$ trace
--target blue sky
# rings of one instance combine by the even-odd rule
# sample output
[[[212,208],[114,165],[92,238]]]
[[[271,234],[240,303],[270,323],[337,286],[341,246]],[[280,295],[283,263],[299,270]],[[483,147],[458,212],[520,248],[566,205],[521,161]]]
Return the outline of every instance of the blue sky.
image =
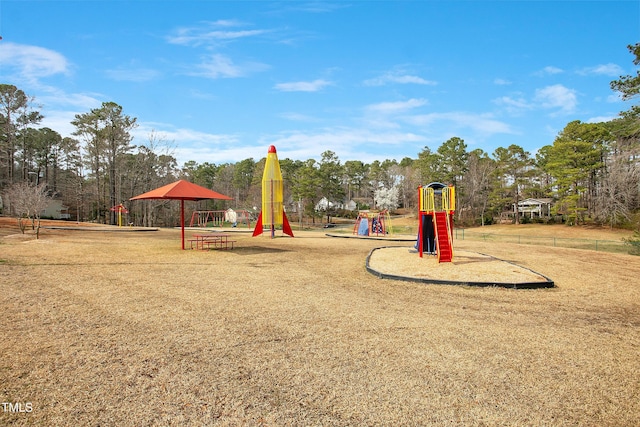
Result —
[[[551,143],[569,121],[607,121],[631,106],[610,90],[609,83],[621,75],[636,74],[627,45],[640,41],[640,1],[351,1],[329,2],[287,1],[58,1],[0,0],[0,82],[13,84],[35,98],[47,126],[69,137],[73,131],[70,120],[110,100],[122,106],[124,113],[139,120],[133,144],[146,144],[152,131],[171,145],[180,164],[189,160],[219,164],[266,156],[268,145],[275,144],[280,158],[318,159],[325,150],[335,151],[341,161],[415,158],[426,146],[434,150],[453,135],[464,139],[470,151],[478,147],[488,152],[516,143],[531,152]]]

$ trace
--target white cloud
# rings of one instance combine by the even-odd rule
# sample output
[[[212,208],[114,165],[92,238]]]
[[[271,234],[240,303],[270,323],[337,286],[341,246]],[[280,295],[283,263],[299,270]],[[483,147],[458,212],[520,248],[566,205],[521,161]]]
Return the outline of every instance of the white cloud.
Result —
[[[424,99],[417,99],[413,98],[406,101],[390,102],[386,102],[375,104],[370,105],[366,107],[367,110],[381,113],[390,114],[402,112],[415,108],[426,105],[427,101]]]
[[[54,106],[57,108],[69,106],[82,111],[98,107],[100,106],[104,97],[100,94],[90,93],[78,93],[68,94],[61,90],[52,88],[48,88],[46,92],[38,96],[37,100],[43,104],[45,108]]]
[[[418,76],[408,74],[401,71],[392,71],[371,79],[366,80],[363,82],[365,86],[381,86],[392,83],[405,84],[434,85],[438,83],[434,81],[427,80]]]
[[[200,26],[186,27],[182,27],[175,30],[173,34],[166,37],[167,41],[172,44],[197,46],[203,44],[211,44],[259,36],[271,31],[269,30],[245,30],[241,29],[237,30],[229,30],[230,27],[238,27],[246,25],[238,21],[232,20],[220,20],[213,22],[208,22],[204,23]]]
[[[407,118],[407,122],[419,126],[431,126],[435,124],[441,125],[444,122],[450,122],[456,128],[462,129],[467,128],[484,135],[499,134],[513,134],[515,133],[508,124],[498,120],[493,119],[490,114],[475,114],[463,112],[449,112],[447,113],[431,113],[422,115],[418,115]]]
[[[618,114],[613,114],[611,115],[603,116],[599,116],[588,118],[585,123],[596,123],[607,122],[611,121],[620,117]]]
[[[286,92],[316,92],[320,90],[325,87],[333,84],[332,82],[321,79],[316,79],[316,80],[309,82],[302,81],[298,82],[292,82],[276,84],[274,87],[275,89]]]
[[[495,80],[494,78],[494,84],[499,85],[511,85],[512,83],[511,81],[504,79],[500,78],[496,78]]]
[[[218,78],[234,78],[243,77],[254,72],[258,72],[263,71],[269,68],[268,65],[259,63],[245,63],[241,65],[236,64],[227,56],[220,54],[214,54],[209,56],[204,57],[202,62],[196,66],[198,71],[188,72],[188,75],[198,76],[215,79]]]
[[[75,131],[75,127],[71,123],[75,118],[75,114],[82,114],[82,112],[50,110],[44,110],[42,111],[44,118],[39,124],[39,128],[49,128],[54,130],[59,133],[63,137],[73,137],[73,132]]]
[[[56,130],[62,137],[71,137],[76,128],[71,123],[75,118],[75,114],[83,114],[94,108],[99,108],[102,102],[100,94],[78,93],[68,94],[61,90],[52,88],[44,88],[45,92],[37,97],[37,102],[42,105],[40,111],[44,117],[40,123],[40,127],[46,127]]]
[[[321,153],[328,149],[335,152],[340,159],[358,159],[364,161],[380,160],[381,156],[377,151],[381,149],[390,148],[394,151],[393,147],[404,146],[408,144],[419,144],[425,141],[424,136],[409,132],[400,132],[392,131],[388,132],[372,131],[368,129],[352,128],[333,128],[320,130],[316,132],[305,132],[295,131],[264,139],[264,146],[271,144],[275,145],[280,153],[285,157],[302,159],[319,158]]]
[[[262,151],[266,154],[266,148],[262,147],[258,147],[252,148],[245,146],[240,147],[236,145],[230,144],[222,145],[213,149],[207,146],[201,145],[192,146],[187,144],[181,143],[173,150],[173,154],[180,166],[189,161],[195,160],[199,164],[207,162],[214,164],[220,164],[229,162],[234,163],[252,156],[250,153],[258,153]]]
[[[59,53],[42,47],[20,44],[9,42],[0,42],[0,62],[3,68],[8,68],[13,70],[15,74],[21,75],[26,81],[36,82],[40,78],[58,74],[65,74],[69,72],[69,65],[65,57]]]
[[[204,148],[218,147],[222,145],[230,145],[237,144],[239,140],[238,136],[233,134],[214,134],[181,128],[175,129],[165,125],[166,129],[157,129],[157,123],[140,123],[135,132],[139,138],[141,134],[146,137],[152,130],[156,130],[164,139],[185,142],[197,146],[201,145]]]
[[[259,158],[266,155],[268,145],[276,145],[280,159],[287,158],[305,160],[311,158],[319,160],[323,151],[332,150],[342,159],[357,159],[368,162],[385,158],[393,158],[397,147],[405,147],[409,145],[416,145],[416,149],[427,140],[422,136],[409,132],[382,132],[356,128],[330,128],[316,130],[283,132],[276,135],[266,135],[258,138],[258,143],[242,144],[240,136],[229,134],[209,134],[188,129],[156,130],[168,126],[156,123],[141,123],[134,135],[138,141],[146,141],[151,130],[155,129],[160,138],[175,143],[174,155],[180,165],[190,160],[195,160],[199,163],[208,162],[219,164],[226,162],[236,162],[249,157]],[[381,155],[378,151],[388,149],[388,152]]]
[[[185,161],[195,160],[199,163],[207,162],[219,163],[229,161],[238,161],[247,157],[247,147],[241,145],[239,136],[234,134],[215,134],[183,128],[175,128],[167,123],[139,122],[137,127],[131,133],[135,144],[147,143],[150,133],[154,132],[159,139],[167,142],[172,147],[173,155],[181,166]]]
[[[623,74],[624,70],[616,64],[610,63],[606,64],[602,64],[591,67],[587,67],[582,69],[578,71],[578,74],[585,75],[603,75],[611,77],[617,77]]]
[[[123,68],[119,68],[115,69],[105,70],[106,75],[113,80],[120,81],[143,82],[152,80],[160,76],[160,72],[156,70],[144,68],[133,68],[129,69]]]
[[[81,93],[67,94],[60,90],[55,89],[46,94],[37,97],[37,101],[42,104],[41,112],[45,118],[39,123],[40,127],[47,127],[55,130],[63,137],[73,137],[73,133],[76,129],[71,123],[77,114],[84,114],[92,109],[101,107],[104,97],[98,94],[85,94]]]
[[[610,103],[614,103],[621,102],[622,100],[622,98],[620,94],[618,93],[614,93],[616,94],[611,94],[606,98],[606,102]]]
[[[318,121],[317,118],[311,116],[298,113],[294,112],[286,112],[280,114],[279,117],[289,120],[293,121],[302,122],[314,122]]]
[[[327,13],[332,12],[336,10],[342,9],[349,6],[345,4],[341,4],[323,1],[311,1],[309,2],[285,2],[286,6],[285,6],[284,10],[296,11],[312,13]],[[282,6],[280,3],[278,6]]]
[[[517,97],[517,98],[509,96],[503,96],[493,100],[493,103],[500,106],[505,107],[506,111],[512,114],[517,114],[525,110],[528,110],[532,108],[532,106],[527,100],[522,97]]]
[[[189,92],[190,96],[195,99],[209,101],[216,99],[215,95],[211,93],[205,92],[195,89],[191,89]]]
[[[534,99],[541,107],[550,109],[559,108],[564,113],[571,113],[575,111],[577,104],[577,98],[576,91],[568,88],[560,84],[555,84],[557,85],[548,86],[544,88],[536,90]]]
[[[228,20],[221,19],[211,22],[208,23],[213,26],[224,27],[232,27],[245,25],[240,21],[232,19]]]
[[[540,76],[551,75],[559,74],[564,72],[565,71],[557,67],[551,66],[547,66],[540,70],[533,74],[535,74]]]

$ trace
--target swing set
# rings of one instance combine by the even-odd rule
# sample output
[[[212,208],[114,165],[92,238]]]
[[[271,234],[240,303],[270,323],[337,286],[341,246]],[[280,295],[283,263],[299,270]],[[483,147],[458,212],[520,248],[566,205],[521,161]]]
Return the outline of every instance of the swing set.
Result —
[[[235,211],[231,209],[227,210],[214,210],[194,211],[192,215],[189,227],[205,227],[209,226],[218,227],[222,227],[225,222],[232,223],[234,227],[238,223],[244,224],[250,229],[250,215],[248,211],[242,210]]]

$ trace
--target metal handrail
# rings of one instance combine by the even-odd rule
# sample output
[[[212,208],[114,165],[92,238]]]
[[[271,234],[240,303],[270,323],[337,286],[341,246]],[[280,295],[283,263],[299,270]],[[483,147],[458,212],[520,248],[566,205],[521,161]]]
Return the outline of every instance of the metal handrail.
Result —
[[[420,200],[420,212],[433,212],[435,209],[435,192],[433,188],[425,187],[421,187]]]

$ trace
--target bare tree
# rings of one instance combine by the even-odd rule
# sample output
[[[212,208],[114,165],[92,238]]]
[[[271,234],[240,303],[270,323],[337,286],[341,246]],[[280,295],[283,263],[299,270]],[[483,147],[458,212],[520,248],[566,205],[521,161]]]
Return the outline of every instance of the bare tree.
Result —
[[[487,211],[492,184],[495,178],[494,173],[496,166],[496,162],[492,159],[481,149],[477,149],[469,153],[467,160],[466,172],[460,181],[460,185],[464,191],[459,192],[458,201],[459,199],[458,207],[459,215],[463,222],[471,224],[475,221],[479,221],[480,225],[485,225]]]
[[[46,182],[36,185],[26,182],[19,182],[10,186],[5,193],[5,197],[9,202],[9,209],[17,218],[20,230],[24,235],[26,225],[23,221],[24,219],[31,220],[31,227],[36,233],[36,238],[39,238],[40,224],[40,219],[42,211],[44,211],[51,200],[46,189]]]
[[[606,167],[599,182],[600,186],[596,200],[596,218],[603,222],[609,222],[611,227],[633,221],[633,212],[640,207],[640,161],[636,160],[640,157],[640,145],[635,141],[629,141],[628,145],[618,141],[615,148],[608,157],[606,161]]]

